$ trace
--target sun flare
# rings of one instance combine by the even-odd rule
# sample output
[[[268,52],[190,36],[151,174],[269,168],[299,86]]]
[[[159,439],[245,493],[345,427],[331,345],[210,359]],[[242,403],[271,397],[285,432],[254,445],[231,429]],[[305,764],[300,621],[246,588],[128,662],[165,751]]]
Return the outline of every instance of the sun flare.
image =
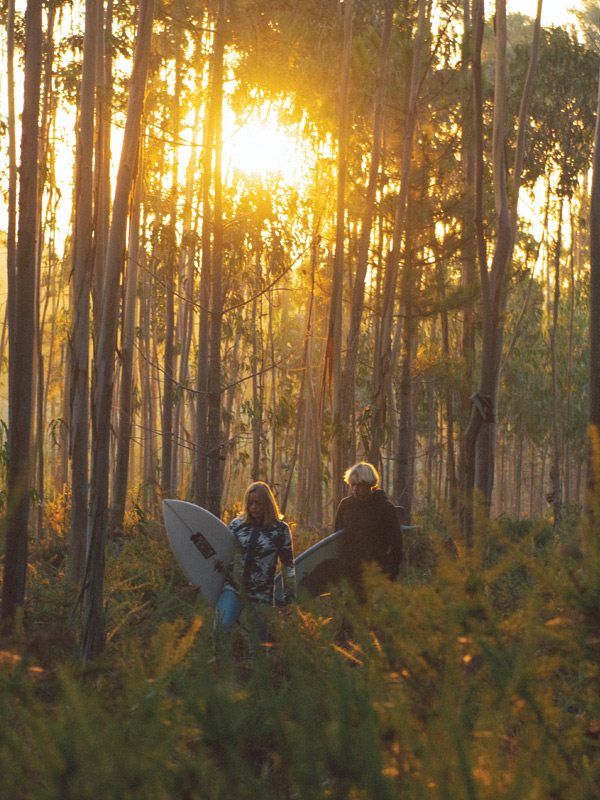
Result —
[[[224,145],[224,164],[227,172],[238,171],[248,175],[278,175],[289,184],[297,181],[305,167],[306,153],[303,153],[303,144],[299,135],[288,131],[276,121],[265,118],[263,119],[252,119],[243,124],[232,122],[229,135],[225,130]]]

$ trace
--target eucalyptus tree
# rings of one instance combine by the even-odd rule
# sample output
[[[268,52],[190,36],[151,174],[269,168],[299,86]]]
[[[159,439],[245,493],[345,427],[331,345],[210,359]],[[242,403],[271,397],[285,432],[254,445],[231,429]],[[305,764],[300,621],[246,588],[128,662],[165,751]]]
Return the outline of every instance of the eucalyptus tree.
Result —
[[[377,190],[380,182],[380,165],[382,153],[385,106],[390,65],[390,45],[392,36],[394,7],[391,0],[386,0],[384,4],[373,101],[372,135],[368,177],[356,257],[356,267],[352,289],[350,316],[346,341],[346,349],[340,389],[340,399],[339,432],[341,452],[340,462],[349,464],[356,460],[355,409],[355,386],[360,334],[364,308],[365,292],[365,282],[369,265],[373,223],[375,212]]]
[[[17,213],[17,153],[16,130],[15,97],[15,71],[14,67],[15,55],[15,0],[9,0],[7,9],[6,30],[6,63],[7,97],[8,188],[7,207],[7,259],[6,263],[8,291],[10,295],[14,296],[16,276],[16,235]],[[9,324],[9,316],[14,314],[14,304],[7,303],[2,336],[3,346],[0,358],[3,358],[5,337],[4,332],[7,328],[11,336],[14,331],[14,320]],[[10,362],[9,369],[15,365]]]
[[[342,400],[342,309],[346,240],[346,189],[350,118],[349,91],[353,28],[353,0],[343,0],[343,40],[341,55],[339,87],[339,117],[337,141],[337,172],[335,242],[332,270],[331,293],[324,368],[331,388],[334,441],[332,465],[333,469],[333,485],[334,505],[337,506],[342,496],[342,475],[345,464]]]
[[[211,280],[207,388],[208,394],[207,419],[207,508],[216,515],[220,514],[222,483],[221,401],[222,397],[221,376],[221,341],[223,306],[223,176],[222,165],[223,143],[223,128],[224,59],[227,35],[227,24],[228,0],[216,0],[214,19],[215,32],[214,36],[210,103],[211,127],[214,138],[210,145],[214,160],[212,173],[213,183],[211,269]]]
[[[415,131],[417,122],[418,106],[426,54],[425,49],[429,40],[431,20],[431,8],[427,0],[420,0],[417,6],[411,68],[401,152],[399,187],[395,205],[391,244],[386,261],[382,298],[381,316],[375,348],[375,362],[372,385],[372,436],[370,444],[370,461],[378,465],[381,459],[380,450],[383,435],[383,424],[390,379],[394,366],[392,362],[392,331],[396,292],[406,220],[406,214],[409,195]]]
[[[529,66],[520,102],[512,172],[507,174],[506,140],[507,136],[506,71],[507,33],[505,0],[497,0],[495,20],[496,41],[492,139],[492,160],[495,209],[494,215],[495,231],[494,251],[489,265],[482,242],[482,179],[481,100],[476,100],[476,125],[479,132],[477,141],[478,155],[475,182],[476,226],[480,243],[478,256],[482,306],[482,332],[481,365],[477,391],[473,395],[470,418],[463,437],[460,458],[461,504],[461,524],[467,545],[472,544],[472,503],[477,458],[477,486],[489,508],[493,486],[494,448],[494,430],[503,335],[503,323],[516,231],[519,193],[522,177],[530,103],[541,37],[541,20],[542,0],[538,1]],[[483,18],[483,1],[476,0],[474,4],[475,27],[481,29]],[[477,60],[481,43],[481,35],[474,52],[475,82],[479,81]]]
[[[89,541],[84,588],[84,620],[82,650],[86,659],[93,659],[102,652],[104,645],[104,582],[106,537],[108,524],[109,455],[115,348],[119,309],[119,283],[123,265],[129,205],[133,182],[137,167],[141,122],[151,47],[156,0],[143,0],[140,4],[127,115],[122,149],[116,181],[103,284],[102,315],[99,324],[93,400],[93,426],[91,491]]]
[[[71,397],[70,433],[71,473],[71,577],[79,583],[84,576],[87,539],[88,500],[89,361],[91,280],[94,253],[93,246],[93,202],[95,107],[95,94],[97,70],[97,4],[92,0],[87,0],[85,10],[85,24],[82,72],[76,148],[75,181],[75,209],[72,254],[72,326],[70,339]]]
[[[196,503],[204,507],[207,503],[208,481],[208,372],[210,317],[210,295],[212,256],[212,206],[211,193],[213,169],[214,118],[207,101],[205,105],[205,117],[203,127],[202,167],[201,178],[200,199],[202,211],[201,236],[201,272],[199,284],[198,342],[196,376],[196,408],[195,423],[196,445],[194,453],[194,496]],[[213,72],[212,59],[210,69]]]
[[[551,28],[543,32],[539,60],[539,73],[543,80],[538,80],[531,104],[531,121],[528,151],[524,164],[523,180],[531,183],[543,179],[547,182],[549,195],[554,199],[555,230],[551,261],[553,276],[547,283],[552,286],[552,299],[548,303],[551,315],[549,327],[549,343],[552,371],[552,391],[553,461],[551,475],[555,525],[560,522],[563,497],[563,451],[565,447],[559,392],[559,320],[565,256],[569,252],[565,246],[565,217],[568,206],[572,205],[578,186],[590,163],[594,112],[593,99],[598,70],[598,56],[579,41],[574,33],[560,28]],[[527,47],[515,48],[515,63],[513,70],[518,83],[522,83],[522,77],[519,73],[527,54]],[[568,385],[563,389],[569,397],[572,391]],[[558,102],[561,113],[555,113]]]
[[[9,354],[13,367],[9,373],[9,417],[7,495],[7,524],[1,617],[7,627],[14,626],[19,609],[23,608],[25,599],[28,544],[28,528],[32,474],[31,436],[32,432],[33,366],[35,330],[35,304],[37,273],[36,240],[39,220],[38,183],[39,114],[42,52],[42,0],[28,0],[25,13],[25,59],[20,161],[20,171],[15,282],[12,287],[14,293],[7,302],[15,308],[10,318],[14,327],[10,337],[11,348]]]
[[[589,479],[597,493],[598,480],[598,454],[600,450],[600,80],[599,82],[594,141],[590,215],[590,383],[589,414],[590,434],[592,445],[592,455]],[[592,505],[595,515],[599,514],[596,505]]]

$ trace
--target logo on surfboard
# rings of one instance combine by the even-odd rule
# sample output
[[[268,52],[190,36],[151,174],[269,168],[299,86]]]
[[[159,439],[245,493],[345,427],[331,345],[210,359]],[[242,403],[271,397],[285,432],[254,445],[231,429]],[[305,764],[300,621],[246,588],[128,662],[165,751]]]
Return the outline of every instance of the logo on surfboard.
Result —
[[[209,559],[215,555],[216,551],[202,533],[196,532],[190,536],[190,539],[205,559]]]

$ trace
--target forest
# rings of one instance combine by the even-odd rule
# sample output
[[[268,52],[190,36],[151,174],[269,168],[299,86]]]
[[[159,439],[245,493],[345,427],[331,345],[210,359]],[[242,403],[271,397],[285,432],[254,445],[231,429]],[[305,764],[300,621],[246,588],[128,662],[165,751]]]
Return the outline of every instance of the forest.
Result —
[[[598,536],[600,447],[600,135],[599,131],[600,7],[594,0],[579,1],[570,27],[542,26],[542,0],[535,19],[508,11],[504,0],[59,0],[2,0],[0,119],[0,558],[0,795],[17,798],[447,798],[597,798],[600,775],[600,549]],[[375,465],[405,527],[403,569],[392,585],[374,570],[368,577],[372,601],[362,610],[343,589],[276,616],[273,651],[235,659],[216,674],[211,658],[211,610],[185,581],[166,542],[162,499],[187,499],[227,521],[238,513],[248,483],[267,481],[293,533],[296,554],[332,531],[346,468],[363,459]],[[336,626],[350,614],[356,640],[340,646]]]

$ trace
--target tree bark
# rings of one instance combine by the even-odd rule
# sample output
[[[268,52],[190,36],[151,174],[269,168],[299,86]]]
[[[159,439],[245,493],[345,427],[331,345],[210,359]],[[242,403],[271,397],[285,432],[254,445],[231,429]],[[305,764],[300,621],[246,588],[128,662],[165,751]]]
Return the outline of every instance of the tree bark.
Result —
[[[111,186],[110,174],[111,164],[111,115],[113,91],[112,82],[112,34],[113,0],[107,0],[105,12],[103,2],[96,2],[97,46],[97,55],[96,59],[97,69],[96,81],[98,89],[97,96],[97,132],[95,146],[94,226],[95,242],[94,267],[92,278],[92,303],[94,319],[99,320],[101,316],[102,283],[104,279],[110,214]],[[94,342],[97,335],[94,331]]]
[[[100,322],[95,367],[93,422],[92,473],[88,548],[84,586],[84,619],[82,649],[84,659],[93,659],[103,651],[105,638],[104,621],[104,579],[108,513],[110,427],[115,350],[119,305],[119,282],[123,265],[129,204],[136,167],[155,8],[155,0],[141,0],[126,122],[114,198],[103,285],[102,314]]]
[[[591,452],[588,473],[588,482],[591,489],[588,512],[593,515],[596,525],[600,507],[597,486],[600,479],[600,78],[599,84],[593,156],[593,173],[591,189],[590,224],[590,336],[589,417]]]
[[[123,537],[123,525],[127,495],[131,437],[133,421],[133,389],[135,334],[139,258],[141,233],[140,228],[140,210],[142,199],[142,182],[139,176],[142,171],[140,163],[136,180],[129,234],[129,240],[124,298],[121,343],[119,354],[121,369],[121,377],[119,391],[117,445],[117,453],[114,474],[110,530],[110,539]]]
[[[553,447],[551,475],[552,485],[551,489],[554,527],[559,526],[562,516],[563,493],[562,488],[562,446],[559,415],[558,361],[557,342],[558,332],[560,297],[560,266],[562,243],[563,211],[563,197],[559,199],[558,229],[555,246],[554,261],[554,277],[552,313],[552,322],[550,332],[550,345],[552,388],[552,425]]]
[[[372,435],[370,447],[370,461],[379,467],[381,459],[380,449],[383,438],[386,399],[391,368],[391,338],[396,291],[409,190],[414,134],[416,128],[418,99],[422,73],[421,68],[427,30],[429,22],[429,3],[425,0],[419,0],[417,26],[415,37],[412,62],[409,94],[404,133],[400,177],[400,188],[397,200],[392,237],[392,246],[386,261],[382,301],[381,320],[375,351],[375,363],[372,388]]]
[[[356,437],[352,422],[355,406],[355,386],[360,332],[364,306],[365,281],[368,268],[373,223],[381,157],[383,125],[385,113],[385,98],[389,67],[389,55],[393,18],[393,3],[389,0],[384,1],[384,20],[379,53],[374,102],[371,154],[365,202],[358,245],[356,270],[353,289],[345,358],[341,381],[340,416],[340,444],[342,449],[341,462],[349,466],[356,461]]]
[[[218,0],[215,28],[213,80],[211,106],[214,128],[214,173],[213,238],[211,286],[208,385],[207,434],[208,454],[207,463],[207,509],[217,516],[220,516],[221,494],[221,462],[222,452],[221,429],[221,398],[222,394],[221,379],[221,338],[223,307],[223,230],[222,207],[222,145],[223,83],[226,15],[227,9],[227,0]]]
[[[2,603],[2,626],[11,629],[15,625],[19,610],[24,607],[28,550],[28,529],[31,477],[31,447],[33,384],[33,346],[35,333],[36,241],[38,217],[38,175],[39,113],[42,51],[42,4],[40,0],[28,0],[25,15],[25,54],[24,99],[22,123],[18,222],[14,295],[9,298],[9,305],[13,305],[15,314],[10,317],[14,327],[9,339],[12,346],[9,355],[14,367],[10,370],[7,493],[7,522]]]
[[[337,168],[336,229],[328,328],[325,351],[324,374],[324,383],[329,389],[332,399],[333,437],[332,481],[334,509],[343,496],[343,471],[346,466],[345,461],[341,390],[341,353],[345,248],[345,204],[347,169],[349,128],[349,93],[352,44],[353,0],[345,0],[343,7],[343,42],[340,79]]]
[[[194,465],[195,502],[202,507],[206,507],[208,487],[208,379],[210,324],[210,291],[212,267],[212,213],[211,202],[212,164],[214,137],[214,119],[209,108],[204,121],[203,142],[202,189],[201,272],[199,286],[199,307],[197,372],[196,385],[197,398],[196,405],[196,441]],[[214,59],[210,70],[214,74]]]
[[[7,108],[9,179],[8,183],[7,256],[7,274],[8,294],[10,298],[14,298],[16,290],[16,260],[17,188],[18,179],[17,158],[15,98],[14,63],[15,37],[15,0],[9,0],[8,5],[7,30]],[[15,302],[7,302],[5,322],[9,332],[9,339],[14,334],[15,326],[14,316],[15,310]],[[14,367],[13,360],[9,359],[9,373]],[[14,346],[9,343],[9,351]],[[4,351],[0,355],[3,361]]]
[[[480,216],[482,209],[480,185],[482,161],[479,157],[476,168],[475,214],[479,245],[479,261],[482,301],[482,347],[480,376],[478,390],[472,397],[471,415],[462,442],[459,473],[461,482],[460,525],[467,546],[471,546],[473,534],[473,495],[477,470],[477,485],[489,513],[494,479],[494,447],[496,412],[505,312],[512,256],[516,233],[519,191],[523,164],[528,111],[539,50],[542,0],[538,0],[538,4],[529,66],[520,106],[517,137],[511,188],[509,192],[505,151],[506,147],[506,0],[497,0],[495,21],[496,33],[496,61],[492,150],[496,224],[496,243],[491,265],[488,269],[483,243]],[[474,22],[478,43],[483,22],[483,0],[474,0]],[[481,104],[476,100],[475,107],[478,154],[482,152],[481,128]],[[476,61],[474,67],[474,80],[478,81],[481,75]],[[477,45],[473,55],[477,59],[480,51]],[[485,426],[486,436],[480,437]]]
[[[82,581],[85,569],[88,508],[89,382],[90,295],[93,260],[93,188],[94,126],[97,44],[97,9],[95,0],[86,0],[84,41],[75,173],[75,214],[72,256],[72,323],[70,339],[70,445],[71,467],[71,533],[70,576],[77,584]]]

